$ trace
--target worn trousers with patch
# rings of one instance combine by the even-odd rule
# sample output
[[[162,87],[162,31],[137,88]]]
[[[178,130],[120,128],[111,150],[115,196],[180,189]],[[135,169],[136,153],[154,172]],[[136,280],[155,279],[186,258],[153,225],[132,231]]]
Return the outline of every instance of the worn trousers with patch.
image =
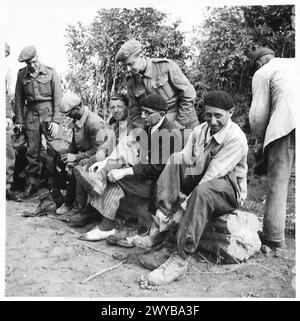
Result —
[[[146,206],[144,213],[137,214],[143,216],[143,220],[147,222],[150,227],[152,217],[151,215],[155,213],[149,209],[149,204],[153,199],[155,184],[155,180],[140,180],[133,176],[128,176],[120,180],[116,183],[108,183],[103,195],[99,197],[89,197],[89,202],[100,214],[109,219],[114,220],[116,216],[120,203],[120,200],[126,196],[135,197],[138,199],[138,204],[143,200]]]
[[[295,129],[291,133],[272,142],[267,146],[265,151],[267,162],[268,173],[267,182],[267,195],[263,225],[263,236],[266,240],[280,243],[285,241],[285,237],[284,232],[285,228],[286,210],[286,206],[289,180],[295,160]]]
[[[185,163],[184,159],[178,160],[181,155],[180,153],[174,153],[171,157],[160,176],[157,182],[157,206],[165,215],[172,216],[178,208],[178,200],[180,192],[189,195],[185,212],[181,221],[180,221],[176,237],[178,253],[185,258],[190,255],[196,250],[205,227],[209,220],[214,216],[219,216],[233,211],[237,208],[236,177],[234,172],[229,173],[224,177],[217,178],[203,183],[199,183],[203,175],[190,175],[189,166]]]
[[[27,144],[28,148],[27,149],[26,156],[28,163],[26,168],[26,172],[27,178],[29,183],[35,184],[37,187],[40,183],[42,163],[41,159],[42,139],[42,133],[46,140],[47,149],[46,154],[46,167],[50,176],[52,175],[53,171],[53,165],[52,161],[53,157],[51,157],[49,152],[52,148],[50,142],[53,140],[50,134],[49,127],[51,120],[51,116],[45,112],[44,116],[42,112],[40,112],[28,110],[27,112],[25,124],[26,126]]]

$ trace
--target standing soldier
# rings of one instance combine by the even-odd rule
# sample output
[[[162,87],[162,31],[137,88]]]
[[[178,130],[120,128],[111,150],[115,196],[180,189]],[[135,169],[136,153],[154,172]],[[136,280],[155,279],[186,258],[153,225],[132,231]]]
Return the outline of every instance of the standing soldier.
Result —
[[[27,46],[21,52],[18,59],[19,62],[25,62],[27,66],[19,70],[17,78],[15,93],[15,110],[17,127],[20,129],[25,126],[28,142],[28,149],[26,155],[28,162],[26,169],[27,181],[27,185],[24,192],[20,196],[20,200],[27,198],[36,192],[40,183],[41,167],[41,161],[40,157],[42,144],[41,135],[45,136],[47,144],[46,166],[50,174],[52,171],[50,161],[49,152],[51,148],[49,144],[58,131],[60,120],[59,105],[62,93],[60,81],[54,69],[40,63],[38,59],[36,48],[33,46]],[[26,105],[26,113],[23,112]]]
[[[177,128],[193,128],[199,124],[196,112],[193,104],[196,97],[196,93],[194,88],[177,64],[173,60],[162,58],[147,58],[143,55],[141,44],[136,40],[132,39],[123,44],[116,55],[116,62],[121,62],[125,66],[131,74],[127,80],[127,86],[129,98],[129,121],[133,124],[142,123],[141,116],[140,100],[150,94],[157,94],[167,101],[167,112],[166,116],[168,120],[174,123]]]

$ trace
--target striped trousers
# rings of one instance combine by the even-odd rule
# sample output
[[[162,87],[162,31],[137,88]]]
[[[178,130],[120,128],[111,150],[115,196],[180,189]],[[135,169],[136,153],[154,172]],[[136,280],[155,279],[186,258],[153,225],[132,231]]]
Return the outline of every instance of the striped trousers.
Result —
[[[120,200],[127,195],[133,196],[146,201],[144,202],[150,202],[153,200],[155,193],[155,180],[141,180],[134,177],[130,176],[122,179],[116,183],[112,183],[108,182],[107,186],[102,196],[98,197],[93,197],[89,194],[88,202],[92,206],[103,216],[109,219],[114,220],[120,203]],[[152,203],[154,204],[154,200]]]

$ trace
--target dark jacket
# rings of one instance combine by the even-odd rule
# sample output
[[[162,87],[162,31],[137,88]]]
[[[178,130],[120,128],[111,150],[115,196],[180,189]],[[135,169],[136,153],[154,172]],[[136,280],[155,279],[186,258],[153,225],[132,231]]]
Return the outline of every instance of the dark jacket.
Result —
[[[106,138],[106,125],[103,119],[95,113],[90,111],[88,107],[84,106],[84,111],[82,116],[80,120],[78,120],[72,124],[73,128],[73,134],[72,149],[73,153],[76,153],[76,159],[79,163],[80,159],[89,158],[96,153],[98,148],[105,142]]]
[[[137,165],[133,166],[133,171],[135,176],[141,179],[157,179],[164,167],[169,157],[172,153],[180,151],[183,147],[182,142],[183,141],[182,132],[172,123],[166,118],[165,118],[159,128],[151,134],[150,129],[145,137],[139,136],[139,141],[141,149],[140,153],[141,161]]]

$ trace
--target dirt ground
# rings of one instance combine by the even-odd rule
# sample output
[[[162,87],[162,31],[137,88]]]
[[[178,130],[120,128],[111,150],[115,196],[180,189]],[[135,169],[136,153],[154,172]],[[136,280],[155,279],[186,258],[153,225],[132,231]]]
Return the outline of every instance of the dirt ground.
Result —
[[[149,271],[138,264],[136,258],[137,248],[128,249],[107,245],[106,241],[94,242],[81,241],[77,239],[78,233],[88,230],[91,226],[80,229],[71,228],[65,223],[45,216],[25,218],[21,216],[22,211],[32,209],[37,205],[35,200],[19,203],[11,201],[7,202],[6,215],[6,297],[27,297],[94,298],[129,298],[133,297],[142,298],[242,298],[291,298],[295,296],[295,183],[292,177],[289,194],[286,236],[287,242],[287,250],[277,258],[272,252],[267,255],[260,252],[244,263],[229,265],[217,265],[206,260],[202,253],[196,253],[192,260],[188,273],[184,278],[165,286],[155,287],[146,287],[139,281],[141,276],[146,276]],[[242,208],[256,213],[261,221],[263,206],[265,199],[265,179],[253,177],[248,184],[248,199]],[[97,272],[113,267],[118,264],[120,265],[88,281],[87,278]],[[131,254],[126,262],[123,261],[127,254]]]

